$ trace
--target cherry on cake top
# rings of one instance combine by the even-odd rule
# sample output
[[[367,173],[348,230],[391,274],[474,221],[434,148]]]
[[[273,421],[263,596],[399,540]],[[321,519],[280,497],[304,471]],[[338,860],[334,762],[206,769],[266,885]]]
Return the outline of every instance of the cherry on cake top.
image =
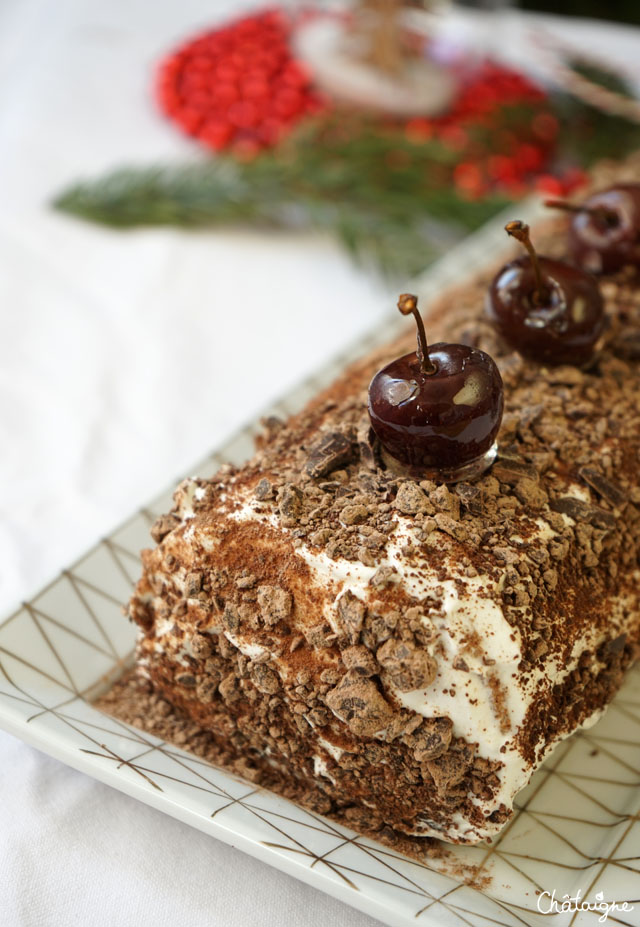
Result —
[[[417,350],[394,360],[375,374],[369,386],[368,407],[372,427],[382,446],[384,459],[388,466],[399,467],[415,476],[451,481],[466,479],[480,474],[492,463],[496,452],[496,439],[503,413],[503,384],[498,368],[490,356],[481,350],[466,345],[444,343],[428,344],[422,319],[417,307],[417,296],[404,294],[399,297],[398,308],[402,314],[414,316],[417,328]]]
[[[572,204],[558,200],[547,200],[545,205],[573,213],[568,236],[568,247],[571,258],[578,267],[595,274],[611,274],[626,266],[640,268],[640,184],[627,183],[616,185],[593,194],[581,204]]]
[[[486,310],[489,317],[509,344],[523,355],[549,365],[567,364],[583,367],[592,357],[597,343],[604,329],[604,306],[597,282],[590,274],[566,262],[537,255],[531,242],[528,225],[518,219],[505,225],[505,230],[525,247],[527,254],[506,264],[494,277],[487,291]]]

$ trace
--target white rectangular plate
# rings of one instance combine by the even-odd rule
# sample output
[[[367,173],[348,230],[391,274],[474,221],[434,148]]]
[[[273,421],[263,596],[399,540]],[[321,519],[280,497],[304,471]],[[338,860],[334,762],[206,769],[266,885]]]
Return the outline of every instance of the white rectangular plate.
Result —
[[[428,924],[467,927],[538,925],[546,922],[549,899],[545,892],[573,896],[578,892],[591,904],[616,902],[636,909],[609,913],[609,923],[640,925],[640,670],[633,671],[601,723],[564,741],[519,797],[515,816],[492,845],[451,849],[444,859],[418,863],[218,769],[181,750],[97,711],[90,701],[131,663],[136,631],[120,612],[140,571],[138,550],[149,545],[149,525],[172,504],[170,491],[133,516],[0,625],[0,726],[37,748],[356,907],[390,925]],[[503,244],[502,218],[496,219],[432,268],[415,286],[425,304],[445,286],[459,281],[460,268],[479,269]],[[285,417],[300,408],[317,390],[331,381],[350,359],[395,335],[398,328],[395,318],[379,328],[353,352],[346,353],[267,412]],[[223,461],[241,462],[250,455],[257,424],[251,424],[194,469],[202,476],[210,475]],[[575,906],[552,917],[555,926],[597,924],[602,911],[575,911]]]

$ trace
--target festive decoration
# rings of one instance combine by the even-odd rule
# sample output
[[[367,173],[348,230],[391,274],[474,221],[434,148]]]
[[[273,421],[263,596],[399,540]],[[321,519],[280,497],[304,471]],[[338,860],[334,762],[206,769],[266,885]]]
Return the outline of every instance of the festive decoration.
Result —
[[[437,115],[449,108],[456,93],[457,77],[455,70],[427,52],[424,34],[415,31],[407,20],[408,4],[405,0],[352,0],[348,15],[314,16],[299,24],[292,34],[294,48],[313,74],[315,84],[328,94],[336,104],[367,111],[407,118],[414,116]]]
[[[549,96],[522,75],[490,61],[457,75],[458,93],[447,114],[436,117],[392,118],[343,109],[321,98],[303,65],[292,54],[290,44],[294,23],[279,10],[271,10],[238,20],[186,43],[159,66],[158,97],[164,112],[215,157],[171,168],[124,168],[96,181],[75,185],[60,195],[54,205],[78,216],[118,227],[161,224],[194,227],[239,223],[326,230],[338,236],[354,256],[371,261],[385,272],[401,275],[417,272],[461,236],[522,195],[534,189],[555,197],[565,196],[583,183],[584,169],[596,158],[640,147],[640,128],[614,115],[605,114],[564,97]],[[560,134],[561,123],[571,123],[571,133]]]
[[[640,101],[630,96],[620,81],[620,72],[607,61],[592,55],[586,56],[578,49],[572,48],[545,31],[539,38],[544,54],[548,57],[550,51],[556,55],[551,62],[552,71],[557,82],[565,91],[589,106],[598,109],[605,114],[618,116],[640,125]],[[635,79],[635,73],[629,73],[628,77],[631,82]]]
[[[222,28],[205,32],[182,46],[161,64],[158,75],[157,95],[161,108],[185,132],[216,152],[230,147],[240,154],[248,155],[276,144],[285,133],[302,118],[320,111],[324,105],[320,96],[312,89],[310,78],[302,64],[293,58],[288,43],[292,23],[280,10],[269,10],[238,20]]]

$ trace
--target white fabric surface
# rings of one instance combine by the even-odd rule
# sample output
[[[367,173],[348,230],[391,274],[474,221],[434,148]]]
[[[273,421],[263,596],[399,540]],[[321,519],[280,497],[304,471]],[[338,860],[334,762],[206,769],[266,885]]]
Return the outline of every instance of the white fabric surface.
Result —
[[[182,36],[244,7],[233,0],[182,0],[178,3],[137,0],[4,0],[0,5],[0,313],[0,615],[28,596],[140,504],[168,484],[233,429],[377,321],[391,304],[381,285],[355,269],[334,243],[325,238],[223,231],[196,235],[167,230],[114,233],[51,212],[46,201],[69,181],[126,162],[144,163],[189,154],[192,149],[155,111],[149,95],[153,63]],[[366,925],[373,920],[75,771],[0,733],[0,925],[7,927],[233,925]],[[584,31],[601,44],[604,30]]]

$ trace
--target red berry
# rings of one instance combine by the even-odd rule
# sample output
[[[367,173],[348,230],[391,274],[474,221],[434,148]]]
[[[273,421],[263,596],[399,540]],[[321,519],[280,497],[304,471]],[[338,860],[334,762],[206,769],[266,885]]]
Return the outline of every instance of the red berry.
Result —
[[[483,191],[485,185],[481,170],[477,164],[470,162],[461,162],[455,168],[453,174],[454,183],[459,190],[465,194],[475,197]]]
[[[559,124],[557,118],[550,113],[540,113],[534,117],[531,128],[534,134],[540,139],[544,141],[553,141],[557,136],[559,129]]]
[[[589,179],[588,175],[584,170],[577,168],[571,168],[566,171],[562,178],[563,192],[565,195],[586,184]]]
[[[239,72],[237,67],[229,63],[227,57],[216,64],[214,72],[216,80],[223,82],[235,82],[239,76]]]
[[[183,93],[187,95],[198,92],[209,87],[211,82],[209,76],[196,72],[186,72],[180,82],[180,86]]]
[[[231,105],[240,99],[240,92],[234,84],[226,82],[213,83],[212,92],[212,96],[218,104],[226,107]]]
[[[424,118],[415,118],[408,121],[405,126],[405,135],[410,141],[423,142],[429,139],[433,134],[433,124]]]
[[[469,140],[467,132],[458,125],[450,125],[444,127],[440,133],[440,139],[446,146],[454,150],[459,151],[463,150],[467,145]]]
[[[192,135],[196,134],[202,123],[202,114],[197,110],[187,106],[179,111],[176,117],[178,122],[188,134]]]
[[[233,136],[233,128],[227,123],[223,121],[215,121],[211,120],[204,125],[201,129],[198,137],[207,145],[216,150],[221,150],[228,145]]]
[[[300,109],[303,102],[301,94],[291,89],[284,88],[276,94],[273,105],[274,112],[283,116],[289,116],[297,113]]]
[[[259,120],[259,113],[257,108],[251,101],[240,101],[231,105],[228,110],[228,117],[230,122],[234,125],[240,128],[250,128],[256,125]]]
[[[267,99],[269,96],[270,90],[268,82],[265,80],[250,79],[252,80],[245,80],[241,85],[241,91],[244,97],[251,99]]]
[[[542,193],[554,196],[561,196],[564,194],[563,183],[556,177],[549,174],[543,174],[538,177],[535,184],[536,190]]]
[[[515,174],[515,167],[512,159],[505,155],[491,155],[487,161],[487,170],[488,174],[493,180],[502,181],[513,178]]]
[[[543,154],[539,148],[529,143],[524,143],[517,148],[515,156],[519,167],[526,172],[530,172],[536,170],[542,165],[543,159]]]
[[[209,72],[213,63],[212,57],[208,54],[200,54],[192,57],[189,62],[189,66],[191,70],[202,72]]]

